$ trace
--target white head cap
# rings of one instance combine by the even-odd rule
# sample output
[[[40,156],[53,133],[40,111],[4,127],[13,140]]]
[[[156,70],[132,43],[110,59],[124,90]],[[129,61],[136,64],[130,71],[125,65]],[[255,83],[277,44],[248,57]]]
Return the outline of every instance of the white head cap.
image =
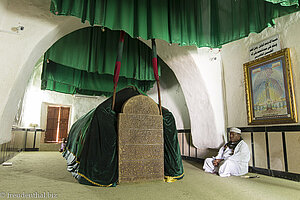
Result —
[[[240,134],[241,134],[241,130],[238,128],[234,127],[230,129],[230,132],[234,132]]]

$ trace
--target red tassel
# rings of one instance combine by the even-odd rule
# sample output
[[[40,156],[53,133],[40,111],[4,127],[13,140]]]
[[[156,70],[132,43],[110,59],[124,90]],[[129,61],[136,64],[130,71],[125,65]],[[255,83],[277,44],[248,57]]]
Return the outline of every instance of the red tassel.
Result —
[[[157,81],[159,81],[158,71],[157,62],[157,58],[152,58],[152,62],[153,68],[155,79]]]
[[[115,65],[114,76],[113,80],[114,84],[117,84],[118,83],[119,75],[120,71],[121,63],[120,61],[116,61]]]

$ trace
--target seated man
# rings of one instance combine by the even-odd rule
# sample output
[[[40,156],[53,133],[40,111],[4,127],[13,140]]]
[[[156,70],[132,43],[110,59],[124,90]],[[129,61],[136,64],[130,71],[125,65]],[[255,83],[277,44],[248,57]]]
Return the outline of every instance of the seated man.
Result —
[[[206,158],[204,164],[203,169],[207,172],[214,173],[218,173],[222,177],[235,176],[239,176],[248,173],[248,163],[250,159],[250,153],[247,144],[243,140],[241,136],[241,130],[237,128],[230,128],[230,141],[222,147],[220,149],[217,156],[212,158]]]

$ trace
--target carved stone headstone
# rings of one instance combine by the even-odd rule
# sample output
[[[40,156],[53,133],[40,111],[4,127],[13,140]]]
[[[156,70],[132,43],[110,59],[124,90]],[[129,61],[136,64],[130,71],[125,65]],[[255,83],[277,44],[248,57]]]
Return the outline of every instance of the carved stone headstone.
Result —
[[[142,95],[131,97],[123,106],[122,111],[119,115],[118,122],[118,136],[119,158],[119,182],[137,182],[151,180],[163,180],[164,176],[163,129],[163,119],[161,115],[159,115],[159,110],[157,104],[149,97]]]

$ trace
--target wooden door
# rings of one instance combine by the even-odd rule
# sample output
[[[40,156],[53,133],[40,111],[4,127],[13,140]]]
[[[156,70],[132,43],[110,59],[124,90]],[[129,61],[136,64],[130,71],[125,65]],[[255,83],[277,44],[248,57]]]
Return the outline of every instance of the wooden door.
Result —
[[[45,135],[45,142],[52,142],[56,141],[57,131],[58,123],[59,111],[59,107],[48,106],[47,119],[47,123]]]
[[[70,107],[52,106],[48,106],[47,121],[46,131],[45,136],[45,142],[58,142],[63,140],[63,138],[67,138],[68,132],[68,125],[69,119]]]
[[[61,142],[64,139],[62,138],[67,138],[68,130],[68,125],[69,117],[70,107],[61,107],[60,113],[59,130],[59,137],[58,137]]]

